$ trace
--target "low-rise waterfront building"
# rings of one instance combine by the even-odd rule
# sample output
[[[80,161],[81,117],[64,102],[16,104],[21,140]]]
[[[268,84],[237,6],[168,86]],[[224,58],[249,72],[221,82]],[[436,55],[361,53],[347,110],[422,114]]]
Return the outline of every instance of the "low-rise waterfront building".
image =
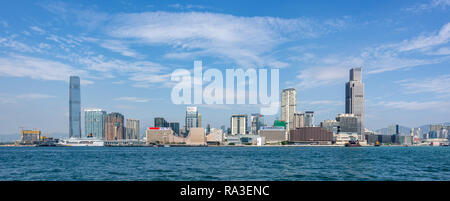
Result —
[[[284,141],[287,141],[287,133],[284,127],[261,127],[261,128],[258,133],[261,137],[265,138],[265,143],[270,144],[280,143]]]
[[[299,128],[294,130],[290,130],[289,137],[289,141],[290,143],[299,144],[331,144],[333,139],[333,133],[323,128],[317,127],[305,127],[303,128]]]
[[[40,140],[41,136],[41,131],[37,130],[25,130],[21,129],[21,137],[20,144],[29,145],[34,144],[38,144]]]

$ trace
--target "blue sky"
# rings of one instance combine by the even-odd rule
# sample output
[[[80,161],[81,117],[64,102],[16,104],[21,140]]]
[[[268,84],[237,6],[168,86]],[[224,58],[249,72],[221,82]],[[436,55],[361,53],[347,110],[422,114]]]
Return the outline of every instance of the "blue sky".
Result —
[[[297,87],[297,111],[313,110],[316,114],[316,124],[325,119],[334,119],[337,114],[344,112],[345,83],[348,79],[348,68],[363,66],[366,100],[366,126],[371,129],[381,128],[394,123],[412,127],[430,123],[448,122],[450,109],[450,1],[440,0],[428,1],[291,1],[39,1],[4,1],[0,7],[0,124],[0,134],[16,133],[21,126],[28,128],[38,128],[47,133],[68,133],[68,81],[70,73],[78,75],[82,78],[82,108],[100,107],[109,112],[121,112],[128,118],[140,118],[142,127],[153,126],[153,117],[162,116],[169,121],[178,121],[183,125],[186,105],[173,105],[170,99],[171,88],[170,73],[177,68],[193,69],[193,60],[202,60],[205,68],[280,68],[280,88]],[[203,117],[203,127],[208,123],[215,127],[228,126],[230,114],[243,113],[251,114],[259,111],[258,107],[250,105],[199,105],[199,111]],[[266,116],[266,123],[272,123],[277,116]]]

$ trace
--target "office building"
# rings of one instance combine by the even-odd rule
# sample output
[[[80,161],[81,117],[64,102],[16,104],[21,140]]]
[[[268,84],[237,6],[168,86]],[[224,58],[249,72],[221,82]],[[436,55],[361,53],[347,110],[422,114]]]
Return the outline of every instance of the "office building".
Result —
[[[185,119],[185,124],[186,134],[189,133],[190,128],[194,128],[199,127],[198,111],[197,107],[187,107]]]
[[[174,134],[178,136],[181,135],[180,130],[180,126],[179,122],[171,122],[170,124],[169,122],[169,127],[173,130]]]
[[[280,143],[287,140],[287,133],[284,127],[262,127],[259,131],[258,133],[261,138],[262,136],[265,140],[265,143],[270,144],[275,144]]]
[[[113,112],[115,113],[110,113],[106,115],[105,122],[105,140],[120,140],[125,139],[125,135],[124,134],[125,130],[124,123],[124,117],[122,114]]]
[[[140,121],[136,119],[126,119],[126,139],[140,139]]]
[[[293,87],[288,89],[284,89],[282,92],[281,99],[281,120],[286,122],[286,130],[289,130],[295,128],[293,127],[294,113],[297,111],[296,106],[296,91]]]
[[[254,135],[256,135],[262,126],[264,126],[263,118],[261,114],[255,113],[257,114],[251,114],[250,119],[250,125],[251,123],[250,129],[250,133]]]
[[[169,127],[169,123],[162,117],[155,117],[154,120],[154,127]]]
[[[304,116],[305,122],[305,127],[314,127],[314,112],[312,111],[306,111],[305,114],[305,118]]]
[[[231,120],[230,118],[231,135],[243,135],[247,134],[247,116],[246,114],[244,115],[232,115]]]
[[[197,127],[202,128],[202,116],[199,112],[198,114],[198,120]]]
[[[324,121],[320,123],[320,127],[321,127],[331,132],[333,132],[333,134],[334,134],[338,133],[339,129],[339,122],[336,120],[324,120]]]
[[[323,128],[317,127],[303,127],[305,128],[301,128],[289,131],[289,141],[290,143],[299,144],[331,144],[333,139],[333,133]]]
[[[293,129],[302,128],[300,127],[305,127],[305,115],[304,113],[300,113],[296,112],[295,114],[294,112],[293,128]]]
[[[338,133],[344,132],[349,133],[358,133],[358,135],[360,130],[359,126],[360,126],[359,122],[358,117],[353,114],[340,114],[336,117],[336,121],[339,122]],[[361,139],[363,138],[358,138]]]
[[[20,144],[30,145],[31,144],[38,144],[40,140],[41,136],[41,131],[37,130],[25,130],[21,129],[21,137]]]
[[[72,138],[81,138],[81,107],[80,86],[80,78],[77,76],[70,76],[69,97],[69,137]]]
[[[346,84],[346,90],[345,109],[345,113],[350,114],[354,114],[358,119],[359,126],[358,127],[358,133],[363,139],[364,135],[364,108],[364,85],[362,81],[362,68],[352,68],[350,71],[350,80]]]
[[[84,110],[85,116],[84,114],[85,122],[84,126],[85,128],[85,137],[93,137],[99,139],[104,139],[105,135],[105,125],[106,111],[96,108],[92,108],[90,109],[86,109]]]

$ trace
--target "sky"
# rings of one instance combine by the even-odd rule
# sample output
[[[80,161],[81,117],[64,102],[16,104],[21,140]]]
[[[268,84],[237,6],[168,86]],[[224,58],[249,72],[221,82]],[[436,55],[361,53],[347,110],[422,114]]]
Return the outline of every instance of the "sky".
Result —
[[[212,68],[223,70],[233,68],[280,68],[280,89],[294,87],[297,91],[297,111],[315,111],[315,125],[326,119],[334,119],[340,113],[344,113],[345,83],[349,79],[348,70],[354,67],[362,67],[365,87],[365,126],[370,129],[379,129],[395,123],[410,127],[450,121],[450,0],[414,1],[409,0],[387,1],[252,1],[114,1],[1,1],[0,11],[0,135],[17,133],[20,127],[37,128],[48,134],[57,133],[67,134],[69,125],[69,75],[78,75],[81,79],[81,108],[101,108],[109,112],[120,112],[127,118],[140,119],[142,128],[153,126],[153,117],[164,117],[167,121],[184,123],[186,105],[173,104],[170,97],[174,83],[169,75],[177,68],[193,69],[194,60],[202,60],[204,69]],[[198,105],[204,127],[210,123],[212,127],[229,126],[231,114],[249,114],[260,112],[256,105],[239,105]],[[279,115],[265,116],[266,123],[270,125]]]

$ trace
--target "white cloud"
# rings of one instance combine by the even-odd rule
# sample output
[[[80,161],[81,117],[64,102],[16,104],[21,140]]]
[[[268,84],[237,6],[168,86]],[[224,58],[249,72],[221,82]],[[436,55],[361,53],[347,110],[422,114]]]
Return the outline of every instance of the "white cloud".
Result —
[[[301,82],[293,86],[300,90],[302,89],[318,87],[332,83],[343,82],[347,79],[348,73],[348,67],[336,67],[330,66],[332,67],[316,67],[308,68],[304,70],[300,71],[300,73],[297,77]]]
[[[6,57],[0,58],[0,76],[23,77],[28,77],[34,79],[49,80],[68,81],[70,75],[74,75],[87,76],[87,71],[77,69],[69,65],[62,63],[54,61],[38,58],[26,56],[14,55],[9,56],[11,57]],[[84,81],[85,84],[93,83],[90,81]]]
[[[40,33],[38,34],[43,34],[47,32],[41,28],[37,26],[31,26],[30,29],[34,31]]]
[[[125,56],[132,57],[136,57],[141,56],[139,57],[143,56],[141,55],[135,51],[130,49],[129,47],[122,42],[117,40],[105,40],[99,45],[102,47],[121,54]]]
[[[116,101],[123,101],[136,102],[140,103],[147,102],[151,99],[146,99],[135,97],[121,97],[113,99]]]
[[[17,98],[24,99],[44,99],[53,98],[56,96],[51,95],[36,93],[30,93],[26,94],[22,94],[17,96]]]
[[[448,75],[442,75],[437,77],[431,78],[426,79],[421,81],[413,80],[406,80],[400,81],[400,85],[405,88],[405,92],[408,93],[429,93],[446,94],[450,94],[450,74],[446,74]]]
[[[376,104],[377,105],[382,106],[393,109],[414,110],[431,110],[448,111],[448,108],[450,108],[450,102],[446,101],[431,101],[425,102],[409,101],[383,101]]]
[[[446,23],[448,24],[443,25],[439,32],[438,33],[426,36],[420,36],[411,40],[406,40],[399,44],[396,45],[399,47],[397,47],[400,52],[404,51],[419,50],[425,50],[430,48],[448,43],[450,39],[450,23]]]
[[[445,8],[450,7],[450,0],[432,0],[432,1],[425,3],[420,4],[416,4],[412,6],[405,9],[407,11],[418,12],[422,11],[429,10],[436,8],[447,9]]]
[[[224,14],[192,12],[179,13],[159,12],[145,12],[147,13],[125,14],[116,15],[109,28],[112,37],[137,39],[149,45],[169,45],[178,51],[175,53],[171,52],[166,56],[174,58],[180,58],[180,55],[185,56],[190,56],[200,52],[202,56],[209,55],[215,56],[234,61],[241,67],[259,67],[272,64],[281,64],[282,62],[269,57],[264,57],[274,48],[281,44],[294,39],[316,37],[325,33],[343,28],[345,24],[344,20],[329,20],[321,22],[315,20],[299,18],[297,19],[286,19],[270,17],[242,17]]]
[[[304,105],[326,105],[330,106],[328,105],[339,106],[344,105],[344,101],[328,100],[316,100],[314,101],[299,101],[299,104]]]

